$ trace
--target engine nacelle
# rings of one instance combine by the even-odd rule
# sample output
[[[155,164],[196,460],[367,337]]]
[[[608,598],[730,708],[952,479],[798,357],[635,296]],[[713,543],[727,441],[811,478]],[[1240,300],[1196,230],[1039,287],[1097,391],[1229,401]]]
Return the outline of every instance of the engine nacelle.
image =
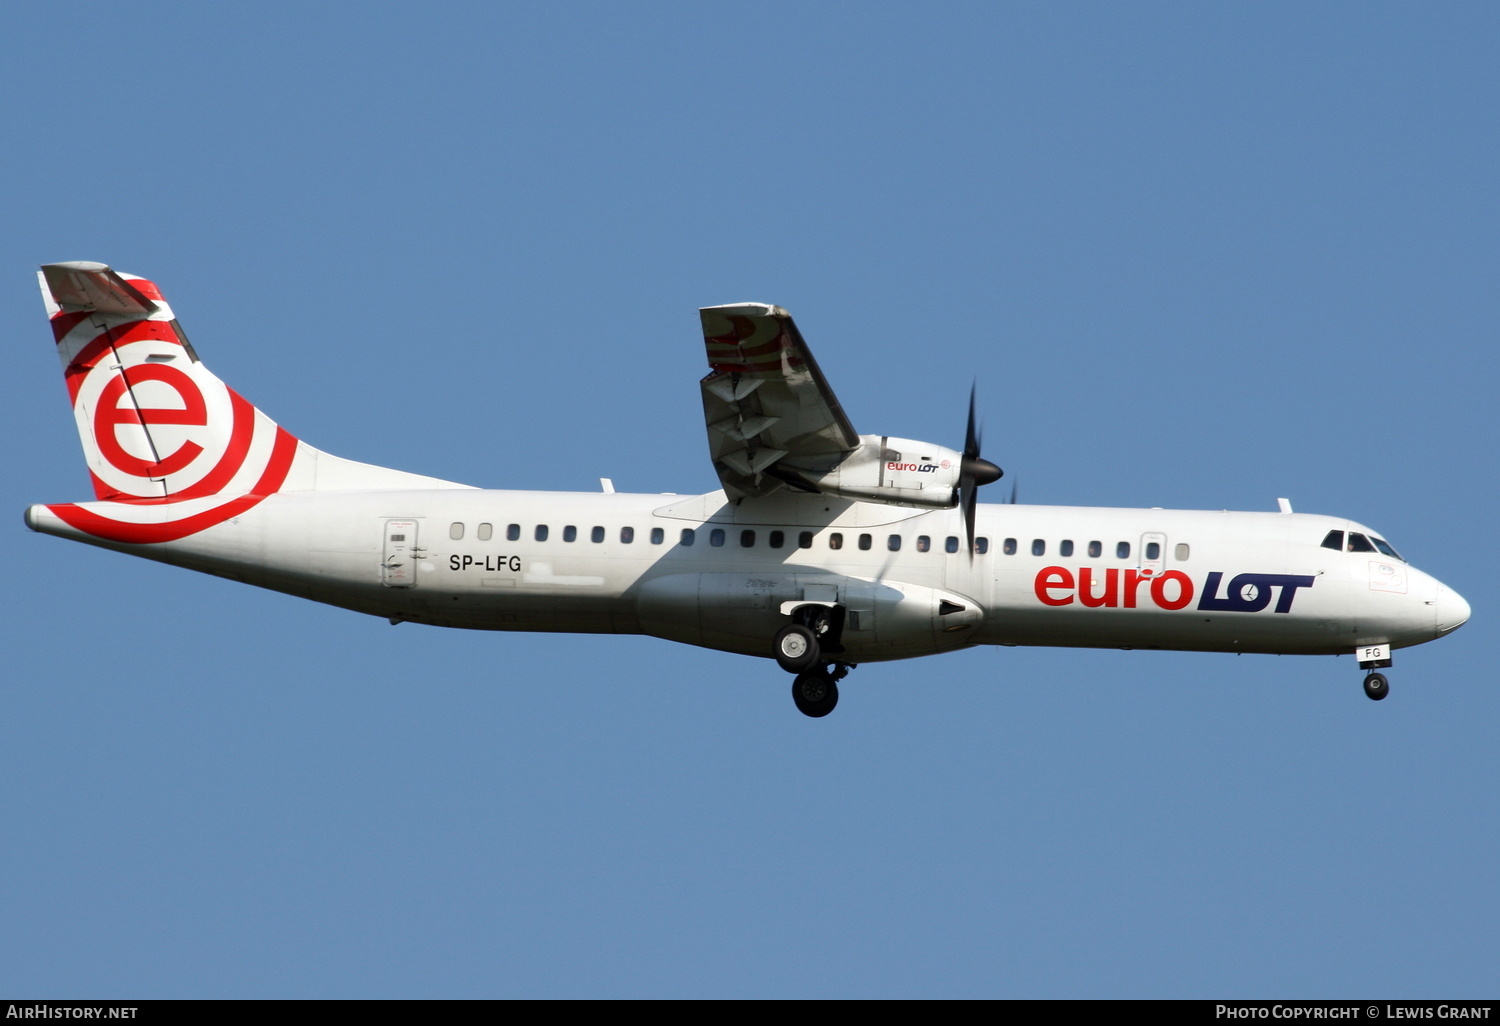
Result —
[[[958,487],[962,469],[962,453],[925,442],[886,436],[862,435],[860,447],[829,471],[822,474],[803,472],[801,476],[821,493],[893,505],[926,508],[950,508],[956,505]]]

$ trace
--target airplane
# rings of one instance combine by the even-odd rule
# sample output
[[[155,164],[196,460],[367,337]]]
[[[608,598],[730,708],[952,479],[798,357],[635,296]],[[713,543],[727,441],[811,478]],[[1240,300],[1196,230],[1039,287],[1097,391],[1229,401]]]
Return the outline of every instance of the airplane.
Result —
[[[786,309],[756,302],[700,309],[709,372],[700,382],[710,457],[723,487],[704,495],[618,493],[603,477],[599,493],[491,490],[342,459],[297,439],[207,370],[155,283],[94,262],[44,264],[38,275],[96,499],[29,507],[24,516],[30,529],[402,622],[484,630],[640,634],[774,660],[792,676],[794,706],[809,717],[824,717],[838,704],[839,684],[856,665],[989,646],[1054,646],[1356,656],[1369,699],[1385,699],[1392,651],[1444,637],[1467,621],[1471,607],[1457,592],[1407,563],[1380,534],[1347,518],[1297,513],[1281,498],[1278,513],[1050,506],[977,502],[978,489],[1003,477],[981,454],[972,390],[964,450],[855,430]]]

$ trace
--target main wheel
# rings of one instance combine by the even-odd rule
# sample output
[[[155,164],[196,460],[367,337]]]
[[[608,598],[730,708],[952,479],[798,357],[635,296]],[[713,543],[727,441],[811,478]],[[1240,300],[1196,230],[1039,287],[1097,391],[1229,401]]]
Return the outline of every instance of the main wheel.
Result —
[[[1364,680],[1363,685],[1365,693],[1370,700],[1381,701],[1389,694],[1389,684],[1386,677],[1379,673],[1370,673]]]
[[[774,639],[774,654],[779,665],[789,673],[801,673],[818,662],[820,654],[820,646],[814,633],[808,628],[799,624],[789,624],[780,630]]]
[[[815,718],[825,716],[833,710],[838,701],[838,689],[833,680],[823,673],[815,671],[799,674],[793,682],[792,693],[795,705],[803,714]]]

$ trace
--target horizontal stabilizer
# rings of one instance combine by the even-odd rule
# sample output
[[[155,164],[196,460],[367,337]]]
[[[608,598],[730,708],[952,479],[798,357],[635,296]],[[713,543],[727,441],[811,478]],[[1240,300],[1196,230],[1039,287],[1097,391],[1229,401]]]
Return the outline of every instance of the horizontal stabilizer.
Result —
[[[45,265],[40,270],[44,297],[48,296],[61,312],[94,312],[133,317],[146,317],[157,311],[157,304],[105,264],[87,261],[75,261]],[[56,312],[49,310],[49,316]]]

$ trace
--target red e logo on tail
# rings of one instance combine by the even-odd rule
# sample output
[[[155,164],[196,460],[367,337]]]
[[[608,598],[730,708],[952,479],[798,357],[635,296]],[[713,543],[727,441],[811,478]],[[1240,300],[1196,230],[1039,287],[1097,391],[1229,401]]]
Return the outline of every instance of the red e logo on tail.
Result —
[[[186,469],[203,451],[203,447],[192,441],[185,441],[172,453],[156,453],[158,461],[139,458],[126,451],[117,438],[117,427],[123,424],[142,425],[149,437],[151,424],[197,426],[207,426],[208,418],[204,397],[193,379],[177,368],[158,364],[143,364],[129,368],[132,387],[147,381],[159,381],[176,391],[183,401],[183,408],[136,408],[134,397],[122,408],[119,401],[128,394],[125,377],[115,376],[101,389],[93,423],[95,442],[104,458],[122,472],[140,478],[163,477]]]

